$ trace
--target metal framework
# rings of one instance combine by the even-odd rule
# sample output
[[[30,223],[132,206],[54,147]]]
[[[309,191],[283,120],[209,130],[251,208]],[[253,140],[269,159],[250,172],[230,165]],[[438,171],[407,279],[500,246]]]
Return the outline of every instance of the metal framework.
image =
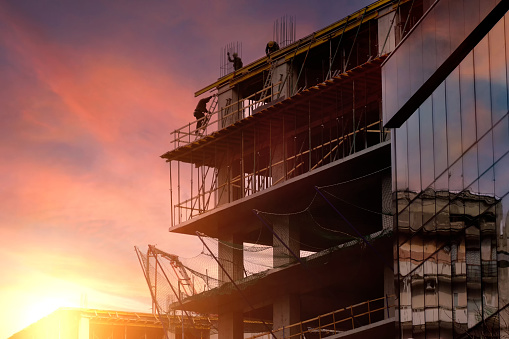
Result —
[[[212,113],[213,118],[204,127],[203,137],[197,137],[191,123],[173,132],[173,149],[161,156],[170,163],[170,191],[172,208],[172,227],[219,206],[251,195],[385,141],[389,138],[388,132],[382,128],[380,64],[385,58],[381,57],[354,68],[329,80],[304,90],[289,98],[267,104],[262,100],[244,106],[239,109],[223,115],[223,119],[239,114],[242,118],[231,124],[221,122],[216,111]],[[272,91],[271,98],[278,95],[278,91]]]
[[[147,254],[143,255],[139,249],[135,247],[136,252],[152,297],[153,313],[157,313],[163,327],[166,336],[168,339],[168,332],[176,332],[178,327],[184,335],[184,329],[199,331],[209,331],[213,326],[209,317],[185,311],[181,311],[179,314],[170,308],[171,300],[177,300],[180,305],[184,297],[188,297],[195,294],[194,286],[192,282],[176,256],[170,254],[160,250],[149,244]],[[173,286],[163,265],[161,259],[168,261],[172,270],[177,278],[178,286]]]

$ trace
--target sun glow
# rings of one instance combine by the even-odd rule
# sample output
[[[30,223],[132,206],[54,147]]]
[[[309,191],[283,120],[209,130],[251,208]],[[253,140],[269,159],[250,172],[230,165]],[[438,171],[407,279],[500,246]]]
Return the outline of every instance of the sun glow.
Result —
[[[47,316],[62,307],[79,307],[80,300],[80,296],[84,290],[84,287],[71,282],[46,275],[33,270],[31,279],[17,282],[18,284],[10,287],[6,294],[8,300],[1,300],[10,305],[16,305],[8,310],[1,310],[0,315],[6,323],[1,325],[9,324],[15,333]],[[1,337],[6,333],[2,333]]]
[[[35,322],[44,317],[50,314],[59,308],[65,306],[69,306],[69,302],[65,298],[52,296],[47,296],[36,301],[32,304],[27,307],[26,312],[26,317],[28,322],[31,323]]]

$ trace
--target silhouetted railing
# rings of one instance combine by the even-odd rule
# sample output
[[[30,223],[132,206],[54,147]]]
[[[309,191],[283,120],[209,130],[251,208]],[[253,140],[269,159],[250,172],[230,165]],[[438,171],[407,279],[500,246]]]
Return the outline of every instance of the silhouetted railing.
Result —
[[[389,318],[389,310],[395,307],[395,295],[390,295],[343,308],[323,315],[281,328],[272,330],[272,333],[278,338],[299,338],[311,336],[314,338],[324,338],[336,334],[364,326]],[[250,337],[250,339],[259,338],[271,334],[267,332]]]

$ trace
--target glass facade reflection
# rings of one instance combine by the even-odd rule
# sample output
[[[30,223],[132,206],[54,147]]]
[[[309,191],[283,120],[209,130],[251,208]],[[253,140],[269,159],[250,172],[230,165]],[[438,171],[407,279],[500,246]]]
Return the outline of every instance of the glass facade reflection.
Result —
[[[383,68],[384,84],[386,91],[383,98],[384,120],[388,127],[399,127],[401,123],[429,94],[430,88],[435,87],[442,77],[442,73],[447,73],[456,66],[455,58],[462,57],[476,44],[483,35],[483,29],[489,29],[490,20],[498,20],[507,6],[505,1],[497,0],[441,0],[435,1],[428,12],[397,47],[393,54],[385,63]]]
[[[437,85],[400,127],[392,129],[393,193],[396,219],[395,268],[398,293],[399,338],[509,338],[508,234],[506,226],[509,221],[509,66],[509,15],[505,14],[463,59],[458,59],[455,69]],[[440,67],[440,60],[452,52],[452,43],[437,43],[439,37],[448,35],[451,41],[462,35],[475,22],[480,23],[498,1],[477,1],[474,7],[460,6],[463,1],[441,0],[433,9],[432,18],[428,15],[414,30],[385,65],[383,70],[384,98],[398,97],[384,104],[385,123],[423,83],[424,76]],[[427,58],[424,41],[433,41],[433,57]],[[414,58],[424,61],[422,65],[413,63]],[[459,21],[463,21],[462,27],[454,26]]]

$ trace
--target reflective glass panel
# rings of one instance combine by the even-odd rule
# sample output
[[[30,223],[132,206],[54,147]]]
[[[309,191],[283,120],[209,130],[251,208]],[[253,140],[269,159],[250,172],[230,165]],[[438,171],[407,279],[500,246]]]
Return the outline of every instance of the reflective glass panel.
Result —
[[[493,124],[500,120],[503,116],[507,114],[508,108],[508,91],[506,74],[507,70],[507,66],[505,60],[505,50],[506,44],[502,43],[507,41],[504,32],[504,20],[502,20],[489,32],[489,46],[490,68],[491,92],[491,105]]]
[[[423,52],[422,47],[422,28],[419,24],[419,26],[415,27],[412,33],[412,39],[408,39],[409,51],[409,57],[411,61],[411,71],[410,82],[411,80],[410,87],[411,93],[414,93],[422,85],[423,81],[423,69],[417,65],[423,65],[423,59],[426,57]]]
[[[414,338],[425,338],[425,308],[424,295],[425,283],[423,273],[423,266],[419,266],[412,274],[411,287],[412,318],[412,332]]]
[[[475,98],[476,117],[477,129],[477,136],[479,137],[491,128],[491,102],[490,83],[489,60],[489,52],[488,39],[486,36],[476,47],[474,50],[474,56]]]
[[[419,113],[418,111],[409,118],[407,122],[408,134],[408,170],[410,175],[409,178],[409,190],[417,193],[421,191],[421,179],[420,170],[421,166],[420,159],[420,145],[419,122]]]
[[[393,131],[396,136],[392,139],[395,143],[396,154],[399,154],[396,160],[396,164],[397,168],[396,171],[397,175],[396,180],[396,186],[398,191],[404,191],[408,189],[408,172],[407,149],[408,145],[407,138],[407,133],[406,124],[400,128]]]
[[[473,73],[473,53],[470,53],[459,66],[460,74],[461,115],[462,133],[462,148],[464,153],[470,146],[472,146],[476,139],[476,133],[475,102],[474,78]]]
[[[397,102],[398,107],[402,106],[410,96],[410,62],[409,55],[408,51],[410,47],[407,43],[399,46],[399,52],[395,55],[398,63],[397,74],[397,91],[396,91],[398,99]]]
[[[445,85],[443,82],[433,94],[433,122],[434,150],[435,172],[435,176],[441,175],[447,168],[447,129],[445,91]],[[448,181],[446,177],[441,177],[435,184],[435,190],[448,190]]]
[[[422,30],[421,34],[422,38],[422,52],[425,56],[423,59],[422,69],[423,81],[427,80],[435,71],[437,66],[436,53],[436,45],[435,41],[436,35],[436,30],[435,15],[428,15],[421,23]],[[410,38],[414,38],[411,35]]]
[[[504,198],[509,192],[509,153],[507,153],[499,159],[498,159],[494,166],[495,178],[495,196],[499,199]],[[509,205],[503,205],[504,209],[505,210],[509,209]]]
[[[431,98],[425,101],[419,110],[420,124],[420,129],[421,147],[420,151],[421,157],[421,173],[422,187],[425,188],[429,186],[434,180],[434,168],[433,145],[433,136],[432,113],[432,101]]]
[[[479,171],[481,174],[479,181],[479,193],[483,195],[488,195],[492,196],[494,192],[494,183],[493,160],[493,155],[492,132],[488,132],[478,143],[478,157]]]
[[[467,151],[463,157],[463,164],[464,182],[464,188],[473,192],[478,192],[478,181],[477,183],[478,175],[477,150],[477,144],[471,147]]]
[[[464,3],[464,7],[463,5],[465,17],[464,19],[465,27],[465,33],[470,32],[474,29],[479,22],[480,18],[480,2],[483,0],[467,0],[462,2]]]
[[[451,41],[450,29],[449,4],[450,1],[442,1],[441,8],[440,10],[435,11],[435,40],[437,60],[441,62],[444,60],[450,55],[451,51],[450,45],[453,44],[453,45],[457,43],[457,41]]]
[[[458,160],[462,154],[461,135],[461,115],[459,77],[459,68],[456,68],[446,80],[446,95],[447,105],[446,109],[447,115],[447,131],[448,163],[449,165]]]
[[[495,125],[493,129],[493,134],[494,160],[496,161],[502,157],[505,153],[509,151],[509,116],[507,113],[504,118]]]

